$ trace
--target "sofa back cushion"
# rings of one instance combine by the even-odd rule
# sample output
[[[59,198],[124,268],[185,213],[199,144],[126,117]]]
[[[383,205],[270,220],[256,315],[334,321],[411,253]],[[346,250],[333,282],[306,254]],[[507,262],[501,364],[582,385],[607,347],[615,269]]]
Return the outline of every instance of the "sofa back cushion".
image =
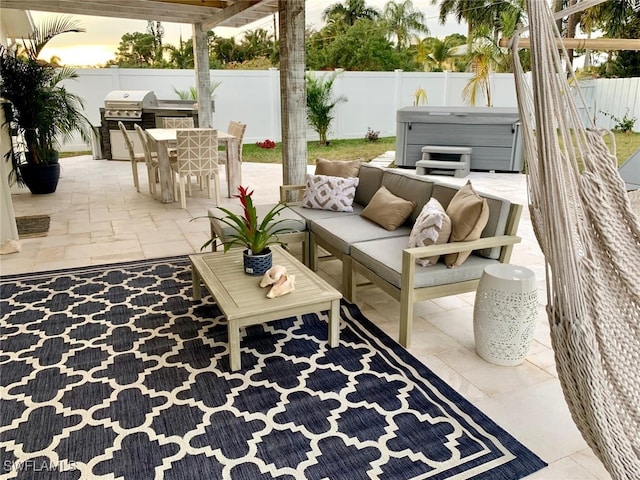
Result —
[[[358,177],[359,176],[360,181],[356,190],[355,203],[364,206],[368,205],[373,195],[377,192],[381,185],[384,168],[365,163],[360,166]]]
[[[350,177],[346,178],[334,176],[318,175],[314,175],[308,174],[306,187],[301,206],[305,208],[337,211],[338,212],[353,212],[352,206],[355,196],[355,191],[359,181],[359,177]]]
[[[399,169],[388,169],[384,171],[382,178],[382,186],[384,186],[393,194],[404,199],[415,203],[415,207],[407,220],[407,225],[412,226],[425,205],[431,197],[434,182],[421,177],[406,173]]]
[[[415,202],[406,200],[393,194],[382,185],[360,215],[371,220],[389,231],[393,231],[402,225],[415,208]]]
[[[348,178],[351,177],[358,177],[360,167],[364,159],[358,159],[346,161],[332,160],[318,158],[316,161],[316,165],[315,174],[328,176]]]
[[[486,225],[481,234],[481,238],[504,235],[511,204],[511,202],[506,199],[485,193],[478,192],[479,196],[486,199],[489,210],[489,217]],[[451,200],[458,191],[460,187],[448,184],[440,183],[436,183],[433,187],[432,196],[437,199],[446,210]],[[496,246],[495,248],[479,250],[475,252],[484,257],[492,259],[499,259],[501,248]]]

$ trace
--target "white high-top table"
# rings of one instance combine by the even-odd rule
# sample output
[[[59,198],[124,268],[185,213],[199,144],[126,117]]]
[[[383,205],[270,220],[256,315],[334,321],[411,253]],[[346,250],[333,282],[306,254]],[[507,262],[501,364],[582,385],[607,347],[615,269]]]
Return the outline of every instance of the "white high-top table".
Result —
[[[161,199],[163,203],[175,202],[171,179],[172,174],[169,156],[169,148],[175,148],[176,142],[176,129],[153,128],[145,130],[152,143],[155,144],[158,155],[158,159],[161,193]],[[238,154],[239,150],[239,139],[235,136],[223,131],[218,130],[218,142],[226,144],[227,154],[226,176],[227,178],[227,196],[230,198],[235,194],[242,181],[241,174],[240,158]]]
[[[261,276],[250,276],[243,272],[243,248],[232,248],[227,253],[215,252],[189,256],[192,265],[193,299],[198,301],[201,297],[201,281],[215,300],[228,322],[228,334],[230,365],[231,372],[241,369],[240,340],[240,328],[289,317],[295,315],[325,311],[329,310],[328,329],[328,345],[335,348],[339,343],[340,301],[342,294],[280,246],[271,246],[273,258],[273,265],[281,265],[286,267],[288,273],[295,276],[295,291],[269,300],[266,295],[270,287],[260,288]]]

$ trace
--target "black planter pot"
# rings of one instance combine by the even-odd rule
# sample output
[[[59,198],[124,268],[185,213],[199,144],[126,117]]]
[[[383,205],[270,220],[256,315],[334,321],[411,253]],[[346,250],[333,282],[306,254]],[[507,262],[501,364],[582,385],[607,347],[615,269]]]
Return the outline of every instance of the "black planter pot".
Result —
[[[25,164],[19,166],[20,171],[20,175],[32,194],[47,194],[54,193],[56,190],[60,175],[60,165],[56,162],[55,164],[41,165],[33,165]]]

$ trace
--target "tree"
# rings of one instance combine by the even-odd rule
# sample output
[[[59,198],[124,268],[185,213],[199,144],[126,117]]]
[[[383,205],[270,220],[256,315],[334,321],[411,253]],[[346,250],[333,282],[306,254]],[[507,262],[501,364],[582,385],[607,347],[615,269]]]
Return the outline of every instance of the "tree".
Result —
[[[182,36],[180,36],[178,48],[172,45],[166,45],[165,48],[169,52],[170,64],[172,67],[180,69],[194,69],[194,63],[193,42],[191,38],[186,41],[182,41]]]
[[[460,35],[451,35],[441,40],[434,37],[429,37],[422,40],[417,46],[417,51],[416,60],[424,66],[425,71],[432,71],[441,72],[445,70],[454,71],[456,70],[454,59],[456,55],[455,47],[466,44],[466,38]]]
[[[385,6],[383,17],[385,25],[388,30],[396,39],[396,50],[408,47],[412,39],[414,39],[418,33],[423,33],[428,34],[429,30],[423,13],[415,8],[411,0],[405,0],[401,2],[390,1]]]
[[[439,12],[439,21],[443,26],[446,22],[446,17],[451,14],[455,16],[457,22],[459,23],[463,20],[467,22],[467,39],[471,38],[474,26],[478,23],[483,14],[484,0],[441,0]],[[436,5],[439,0],[431,0],[431,5]]]
[[[476,100],[479,93],[482,93],[486,100],[486,107],[492,107],[492,101],[490,83],[490,74],[494,71],[495,59],[495,51],[492,45],[486,43],[475,47],[472,55],[471,66],[475,75],[468,81],[463,90],[463,97],[465,101],[472,106],[476,106]]]
[[[454,15],[459,24],[462,20],[467,21],[468,29],[467,37],[470,42],[477,30],[483,27],[488,28],[495,43],[497,44],[500,34],[504,32],[503,28],[508,18],[515,19],[516,23],[521,23],[525,11],[524,4],[524,0],[502,0],[498,1],[490,0],[440,0],[439,19],[440,23],[444,25],[448,15]],[[432,5],[436,5],[439,0],[431,0]]]
[[[319,49],[308,49],[307,65],[311,69],[322,70],[340,68],[355,71],[389,71],[399,68],[406,70],[415,70],[416,66],[413,62],[411,53],[405,50],[400,52],[396,51],[387,38],[386,29],[378,23],[368,20],[361,19],[339,36],[331,39],[325,44],[321,44]]]
[[[154,66],[158,65],[162,63],[163,57],[163,44],[164,28],[160,21],[147,21],[147,33],[153,37],[154,57]]]
[[[339,3],[331,5],[325,9],[321,17],[328,23],[332,20],[346,24],[351,26],[355,24],[357,20],[362,19],[374,20],[380,17],[380,11],[373,7],[367,7],[365,0],[347,0],[345,4]]]
[[[640,11],[634,10],[632,0],[620,0],[618,1],[606,2],[585,10],[580,18],[580,24],[583,30],[590,31],[599,29],[603,31],[606,38],[640,38]],[[607,76],[626,77],[637,76],[640,69],[640,52],[628,51],[620,51],[618,52],[609,52],[607,60],[600,70],[602,75]]]
[[[238,47],[242,53],[243,60],[242,65],[249,65],[248,61],[253,64],[260,65],[267,68],[277,64],[277,55],[275,51],[275,44],[273,40],[273,36],[263,29],[257,29],[255,30],[246,32],[244,37]]]
[[[125,33],[122,37],[116,53],[116,59],[107,63],[107,65],[114,64],[126,68],[150,68],[154,66],[155,60],[155,51],[154,36],[147,33],[134,32],[132,33]]]
[[[334,117],[334,109],[337,104],[348,100],[343,96],[333,99],[332,88],[338,73],[337,71],[322,78],[317,77],[310,73],[306,74],[306,98],[307,118],[308,122],[320,137],[319,141],[320,145],[327,145],[327,133]]]
[[[217,37],[214,42],[212,49],[215,56],[223,65],[232,62],[241,62],[245,59],[242,50],[239,45],[236,44],[234,37],[227,38]]]

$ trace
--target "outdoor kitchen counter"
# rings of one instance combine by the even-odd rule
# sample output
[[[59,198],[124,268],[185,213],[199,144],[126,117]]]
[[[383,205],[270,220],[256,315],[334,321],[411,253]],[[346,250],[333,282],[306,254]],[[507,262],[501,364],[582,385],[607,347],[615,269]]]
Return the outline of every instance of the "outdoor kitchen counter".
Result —
[[[170,147],[175,147],[176,143],[176,129],[151,128],[146,130],[147,134],[151,140],[156,146],[158,154],[159,171],[161,191],[161,199],[163,203],[170,203],[175,201],[171,178],[172,173],[168,151]],[[231,198],[237,191],[242,182],[238,138],[226,132],[218,130],[218,142],[226,144],[227,156],[226,174],[227,182],[227,197]]]

